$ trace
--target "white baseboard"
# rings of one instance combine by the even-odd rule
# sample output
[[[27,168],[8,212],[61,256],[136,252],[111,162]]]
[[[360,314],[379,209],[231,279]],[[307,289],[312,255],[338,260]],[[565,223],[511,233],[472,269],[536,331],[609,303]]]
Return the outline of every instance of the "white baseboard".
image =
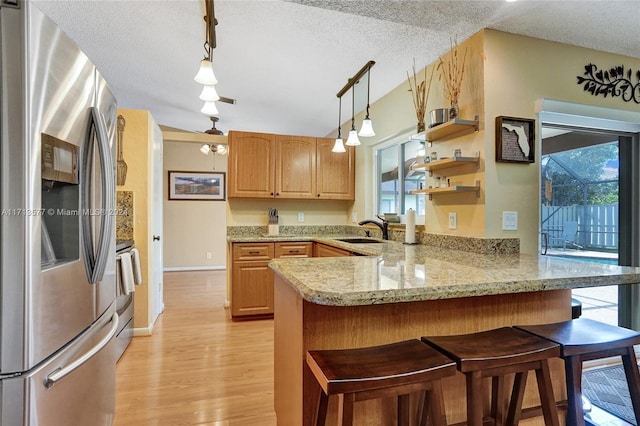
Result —
[[[190,271],[213,270],[226,270],[226,266],[187,266],[185,267],[171,267],[163,268],[164,273],[165,272],[184,271]]]

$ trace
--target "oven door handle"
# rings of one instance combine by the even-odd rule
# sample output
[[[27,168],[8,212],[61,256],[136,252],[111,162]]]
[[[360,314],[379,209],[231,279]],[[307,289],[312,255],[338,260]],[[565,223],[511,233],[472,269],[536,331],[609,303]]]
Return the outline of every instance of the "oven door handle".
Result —
[[[65,377],[85,363],[104,348],[113,338],[118,330],[119,320],[118,314],[114,312],[111,318],[112,325],[111,328],[105,337],[92,348],[80,357],[69,364],[55,371],[47,376],[44,384],[46,388],[50,388]]]

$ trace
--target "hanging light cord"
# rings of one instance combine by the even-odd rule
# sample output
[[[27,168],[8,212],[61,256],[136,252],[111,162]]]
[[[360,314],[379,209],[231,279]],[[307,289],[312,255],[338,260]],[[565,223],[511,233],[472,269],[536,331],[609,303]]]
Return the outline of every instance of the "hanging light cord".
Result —
[[[370,83],[370,69],[368,69],[367,74],[367,97],[366,114],[365,119],[369,119],[369,111],[370,103],[369,105]]]
[[[341,139],[341,97],[339,97],[339,117],[338,130],[338,134],[337,138]]]
[[[356,130],[355,127],[355,118],[354,114],[355,106],[355,91],[353,87],[352,86],[351,92],[352,90],[352,126],[351,130]]]

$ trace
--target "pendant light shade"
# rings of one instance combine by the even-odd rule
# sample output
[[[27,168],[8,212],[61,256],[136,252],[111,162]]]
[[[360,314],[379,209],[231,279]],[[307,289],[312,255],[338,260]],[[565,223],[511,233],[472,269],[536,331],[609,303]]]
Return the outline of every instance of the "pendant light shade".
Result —
[[[363,120],[361,129],[358,135],[362,137],[370,137],[375,136],[375,132],[374,132],[371,119],[367,117]]]
[[[204,85],[200,95],[199,98],[200,99],[207,102],[212,102],[220,100],[220,97],[217,92],[214,85]]]
[[[219,114],[219,112],[216,106],[215,102],[206,102],[201,110],[202,113],[206,115],[211,116]]]
[[[334,147],[332,148],[332,152],[337,153],[345,153],[346,151],[342,138],[337,138],[335,141]]]
[[[197,74],[194,78],[195,81],[201,84],[206,85],[214,85],[218,82],[214,74],[211,60],[205,58],[201,61],[199,70]]]
[[[202,145],[200,149],[200,152],[206,155],[210,152],[210,146],[206,144],[204,145]]]
[[[350,130],[348,138],[346,144],[348,146],[358,146],[361,144],[356,130],[352,129],[353,130]]]

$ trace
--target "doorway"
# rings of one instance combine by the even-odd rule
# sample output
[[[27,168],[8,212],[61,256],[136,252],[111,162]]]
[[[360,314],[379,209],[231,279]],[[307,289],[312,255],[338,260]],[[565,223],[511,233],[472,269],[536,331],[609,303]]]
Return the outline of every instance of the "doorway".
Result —
[[[541,253],[549,255],[584,261],[618,265],[625,250],[620,240],[621,232],[629,224],[620,222],[630,220],[621,213],[621,200],[628,196],[621,191],[621,149],[624,150],[627,137],[619,133],[562,126],[543,125],[541,131],[542,146],[540,167],[541,185],[540,227],[541,233]],[[572,290],[572,296],[582,304],[582,316],[616,325],[620,323],[620,312],[629,309],[628,298],[621,298],[617,286],[606,286]]]

